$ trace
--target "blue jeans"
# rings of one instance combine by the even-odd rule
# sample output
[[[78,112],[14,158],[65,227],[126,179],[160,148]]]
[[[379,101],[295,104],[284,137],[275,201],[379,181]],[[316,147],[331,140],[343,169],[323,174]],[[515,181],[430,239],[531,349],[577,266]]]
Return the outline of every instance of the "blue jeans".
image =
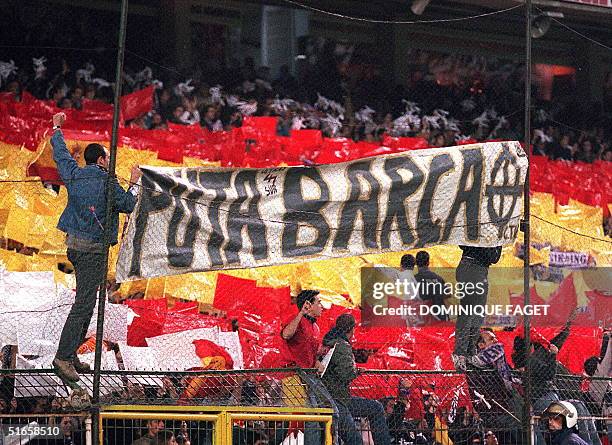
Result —
[[[372,400],[359,397],[352,397],[344,403],[337,401],[337,406],[339,415],[338,424],[338,433],[345,445],[362,445],[363,443],[361,432],[357,430],[354,418],[356,417],[368,419],[375,445],[388,445],[391,440],[382,404],[376,400]]]
[[[307,386],[307,394],[309,407],[315,408],[320,407],[325,407],[326,403],[330,405],[334,412],[332,416],[334,427],[338,422],[339,417],[338,412],[338,408],[328,391],[319,378],[312,375],[305,375],[301,374],[300,378]],[[325,430],[324,425],[316,422],[304,422],[304,445],[318,445],[323,443],[324,433]],[[283,442],[287,435],[288,431],[288,424],[284,423],[276,428],[274,436],[270,443],[277,445]],[[335,429],[333,443],[338,444]]]
[[[338,409],[334,401],[325,386],[317,376],[306,375],[301,378],[308,384],[308,398],[311,407],[319,407],[320,403],[328,402],[335,413],[332,416],[335,423],[338,417]],[[306,422],[304,430],[304,444],[319,444],[323,443],[322,439],[324,436],[324,425],[314,422]],[[334,437],[333,443],[337,443],[337,438]]]

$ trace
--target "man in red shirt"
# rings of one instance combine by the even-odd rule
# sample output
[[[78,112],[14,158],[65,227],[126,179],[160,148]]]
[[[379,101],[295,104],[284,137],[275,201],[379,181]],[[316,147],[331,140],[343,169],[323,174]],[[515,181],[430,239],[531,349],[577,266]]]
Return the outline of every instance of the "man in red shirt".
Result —
[[[299,311],[297,315],[293,314],[283,320],[281,334],[282,340],[280,345],[281,359],[281,367],[314,368],[322,368],[318,358],[318,353],[321,346],[321,339],[320,330],[316,322],[323,310],[318,291],[312,290],[303,290],[297,295],[296,302]],[[283,379],[282,385],[283,401],[288,406],[317,406],[317,401],[313,394],[315,389],[321,392],[323,387],[318,379],[305,375],[303,381],[298,375],[289,375]],[[312,422],[306,422],[304,426],[304,444],[321,445],[321,437],[322,426]]]
[[[297,295],[296,302],[299,311],[297,315],[292,315],[282,322],[281,336],[283,340],[280,347],[281,357],[281,367],[313,368],[318,366],[317,354],[321,345],[320,329],[316,323],[317,318],[321,315],[323,308],[320,300],[318,296],[319,292],[314,290],[303,290]]]

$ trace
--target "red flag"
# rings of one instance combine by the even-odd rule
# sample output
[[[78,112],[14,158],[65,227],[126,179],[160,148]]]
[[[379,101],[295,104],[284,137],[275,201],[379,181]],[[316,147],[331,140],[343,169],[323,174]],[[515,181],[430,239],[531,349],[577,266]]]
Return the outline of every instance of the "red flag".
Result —
[[[123,118],[126,121],[134,119],[150,111],[153,107],[153,98],[154,86],[149,86],[149,87],[121,97],[120,102],[120,106]]]
[[[558,288],[551,296],[548,302],[550,306],[549,315],[545,320],[547,324],[554,325],[563,325],[567,319],[569,315],[577,305],[577,297],[573,279],[573,275],[569,275],[561,282]]]

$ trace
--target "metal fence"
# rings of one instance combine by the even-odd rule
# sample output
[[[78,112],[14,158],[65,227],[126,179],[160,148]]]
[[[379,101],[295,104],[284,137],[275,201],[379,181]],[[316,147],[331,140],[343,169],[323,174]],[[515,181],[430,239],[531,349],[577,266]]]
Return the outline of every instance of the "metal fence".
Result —
[[[33,428],[59,424],[74,417],[82,420],[71,427],[79,438],[87,432],[87,415],[101,410],[99,440],[105,444],[130,444],[147,435],[166,434],[193,444],[234,443],[283,443],[291,438],[299,443],[333,443],[322,441],[336,437],[338,443],[350,443],[358,437],[364,443],[409,443],[449,445],[483,443],[488,444],[542,444],[547,442],[547,425],[539,416],[551,401],[568,400],[578,409],[578,433],[589,444],[602,445],[612,430],[612,421],[609,396],[612,379],[603,377],[584,377],[559,373],[547,381],[538,381],[539,375],[532,372],[532,391],[529,398],[525,392],[526,376],[520,372],[512,372],[512,385],[507,385],[497,371],[470,369],[466,372],[430,371],[385,371],[363,370],[352,383],[349,397],[332,396],[312,371],[271,369],[247,371],[161,372],[101,371],[101,404],[83,412],[77,412],[53,374],[46,370],[2,370],[2,399],[10,401],[10,408],[1,415],[2,425],[19,425],[28,434],[34,434]],[[84,374],[83,387],[91,387],[93,374]],[[56,440],[45,436],[39,440]],[[56,412],[51,417],[44,412]],[[53,424],[51,418],[60,419]]]

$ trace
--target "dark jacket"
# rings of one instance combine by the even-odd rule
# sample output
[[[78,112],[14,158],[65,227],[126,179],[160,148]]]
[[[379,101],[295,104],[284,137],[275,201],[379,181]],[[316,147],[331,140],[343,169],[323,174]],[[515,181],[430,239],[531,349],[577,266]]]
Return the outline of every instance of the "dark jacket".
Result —
[[[59,220],[57,228],[66,233],[81,239],[102,243],[103,239],[106,215],[106,185],[108,176],[107,172],[95,165],[88,165],[82,168],[78,166],[75,160],[68,151],[61,131],[57,130],[52,137],[53,157],[56,163],[59,174],[68,191],[68,203]],[[118,232],[118,213],[132,213],[136,203],[136,198],[132,193],[124,191],[117,181],[113,178],[113,211],[111,221],[110,244],[116,244]]]
[[[465,257],[469,257],[476,261],[480,266],[488,267],[492,264],[496,264],[500,260],[502,251],[502,246],[492,247],[464,246],[459,246],[463,251],[462,255]]]
[[[337,345],[325,373],[322,377],[322,381],[330,393],[333,399],[340,403],[345,404],[351,397],[349,388],[351,383],[358,375],[358,370],[356,367],[352,348],[348,340],[340,334],[335,333],[333,329],[324,337],[323,345],[329,347]]]
[[[532,394],[534,399],[539,398],[547,392],[554,389],[553,382],[557,373],[558,368],[557,355],[552,353],[542,346],[537,345],[533,353],[528,358],[527,362],[532,382]],[[570,325],[566,324],[561,332],[554,337],[550,342],[560,350],[570,334]]]
[[[550,445],[587,445],[589,444],[585,441],[577,434],[575,429],[564,428],[562,430],[551,433],[547,439],[547,443]]]

